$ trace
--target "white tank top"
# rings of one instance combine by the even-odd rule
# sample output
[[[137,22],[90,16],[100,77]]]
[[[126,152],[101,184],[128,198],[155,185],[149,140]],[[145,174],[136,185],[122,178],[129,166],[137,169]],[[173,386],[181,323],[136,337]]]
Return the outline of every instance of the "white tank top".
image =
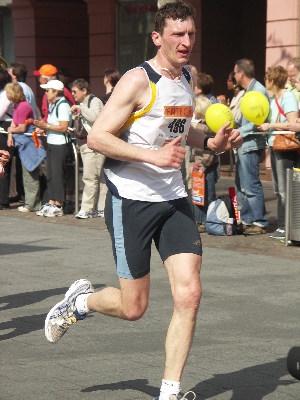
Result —
[[[181,80],[173,81],[155,72],[147,61],[136,68],[142,68],[148,77],[151,95],[149,102],[143,109],[131,114],[116,135],[121,139],[128,143],[155,151],[172,140],[181,135],[181,146],[184,146],[192,118],[194,106],[191,78],[189,72],[183,67]],[[113,193],[125,198],[135,200],[155,202],[167,201],[187,196],[183,182],[181,171],[170,167],[161,168],[148,163],[140,162],[125,162],[107,158],[105,163],[104,170],[108,187]]]

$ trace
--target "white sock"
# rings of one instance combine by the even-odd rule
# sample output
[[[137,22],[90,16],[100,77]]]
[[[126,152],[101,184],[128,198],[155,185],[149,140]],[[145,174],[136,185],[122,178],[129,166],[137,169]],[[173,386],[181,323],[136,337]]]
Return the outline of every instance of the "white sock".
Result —
[[[77,297],[75,302],[75,306],[77,310],[80,315],[84,315],[90,311],[87,307],[87,297],[93,293],[89,293],[87,294],[81,294]]]
[[[159,400],[169,400],[169,399],[171,395],[175,395],[176,396],[180,391],[180,382],[177,382],[163,379],[161,387],[160,392]]]

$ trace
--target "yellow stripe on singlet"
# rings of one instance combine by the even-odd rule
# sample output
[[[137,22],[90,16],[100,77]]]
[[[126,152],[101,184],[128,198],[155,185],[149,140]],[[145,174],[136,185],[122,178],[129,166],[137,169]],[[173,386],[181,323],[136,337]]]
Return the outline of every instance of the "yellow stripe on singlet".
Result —
[[[135,122],[144,115],[150,111],[154,104],[156,100],[156,87],[155,83],[151,82],[150,83],[150,88],[152,93],[151,95],[151,99],[147,107],[146,107],[142,110],[136,112],[130,115],[126,121],[120,129],[116,132],[115,136],[120,136],[123,131]]]

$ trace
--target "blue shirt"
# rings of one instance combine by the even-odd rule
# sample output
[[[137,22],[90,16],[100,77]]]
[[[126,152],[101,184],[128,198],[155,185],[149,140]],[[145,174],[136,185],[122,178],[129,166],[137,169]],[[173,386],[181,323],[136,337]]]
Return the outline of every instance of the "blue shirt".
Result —
[[[278,102],[284,113],[286,114],[290,112],[298,112],[298,103],[297,99],[293,93],[289,91],[286,91]],[[275,97],[274,95],[271,99],[270,110],[269,119],[270,117],[270,123],[283,122],[287,122],[287,118],[282,115],[279,111],[275,101]],[[269,146],[273,146],[275,136],[275,134],[268,135],[267,141]],[[279,116],[279,121],[278,118],[278,114]]]

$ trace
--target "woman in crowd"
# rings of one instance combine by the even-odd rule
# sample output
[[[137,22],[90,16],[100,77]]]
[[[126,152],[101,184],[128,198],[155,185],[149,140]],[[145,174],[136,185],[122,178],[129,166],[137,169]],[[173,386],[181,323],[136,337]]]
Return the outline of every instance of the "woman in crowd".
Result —
[[[7,130],[8,134],[7,143],[8,148],[16,147],[18,151],[21,160],[25,195],[25,205],[18,207],[18,210],[22,212],[37,211],[40,207],[40,188],[39,184],[40,164],[45,158],[45,151],[41,146],[37,148],[32,137],[32,133],[34,128],[26,123],[27,119],[33,118],[33,111],[31,106],[25,99],[22,87],[17,83],[8,83],[5,87],[5,89],[8,100],[14,103],[14,108],[11,125]]]
[[[243,96],[245,92],[241,86],[237,84],[233,71],[229,73],[227,81],[227,87],[229,91],[233,91],[234,95],[232,99],[222,100],[222,104],[228,105],[232,112],[234,117],[235,123],[237,127],[241,126],[242,116],[240,105]],[[243,203],[243,194],[241,191],[241,186],[239,176],[236,172],[235,181],[235,185],[236,193],[238,201],[238,209],[241,210]],[[234,157],[236,163],[236,150],[233,150]]]
[[[282,66],[268,68],[265,78],[265,88],[273,93],[270,106],[271,112],[270,122],[261,124],[258,128],[261,131],[269,131],[288,130],[289,125],[295,122],[298,116],[298,103],[296,98],[293,93],[285,89],[286,82],[288,77],[287,72]],[[299,156],[297,151],[292,151],[282,152],[273,150],[273,145],[275,134],[271,134],[267,136],[271,152],[271,158],[272,176],[275,193],[278,199],[277,210],[277,220],[278,226],[277,230],[268,236],[272,238],[281,239],[285,239],[285,211],[286,189],[286,170],[297,166]]]
[[[201,233],[206,232],[205,226],[208,207],[210,203],[216,199],[215,185],[218,179],[218,172],[219,158],[213,151],[205,150],[198,148],[194,148],[193,151],[194,164],[193,168],[197,169],[200,176],[204,173],[205,177],[204,206],[193,204],[193,208],[195,220],[198,226],[198,231]],[[208,99],[203,95],[201,95],[196,98],[195,102],[196,102],[194,114],[194,118],[192,121],[192,126],[196,129],[204,133],[209,136],[213,136],[214,134],[208,127],[205,122],[205,113],[207,109],[211,104],[209,99]]]
[[[213,89],[214,81],[211,75],[206,74],[206,73],[201,72],[197,74],[197,84],[195,88],[194,89],[194,93],[198,96],[203,95],[209,99],[211,104],[217,103],[219,102],[216,98],[212,93]]]
[[[113,68],[106,68],[104,72],[104,85],[106,88],[106,95],[101,99],[103,103],[103,105],[105,105],[112,93],[114,88],[121,77],[119,71]]]
[[[234,93],[233,97],[230,102],[230,99],[227,100],[227,104],[231,110],[233,114],[235,122],[239,127],[241,124],[242,114],[240,108],[240,104],[243,96],[245,92],[241,86],[237,84],[236,80],[234,76],[234,72],[232,70],[229,75],[227,81],[227,86],[228,90],[233,92]],[[226,104],[226,101],[222,101],[223,104]]]
[[[49,203],[44,204],[36,214],[39,216],[52,217],[64,216],[62,207],[65,199],[66,187],[66,181],[67,163],[71,144],[69,136],[67,132],[70,119],[70,106],[63,95],[64,86],[62,82],[57,80],[50,80],[45,84],[39,85],[46,91],[48,104],[48,113],[47,122],[40,120],[35,120],[34,125],[38,127],[41,131],[45,131],[47,135],[47,149],[46,154],[47,174],[47,181],[49,197]]]
[[[0,127],[3,131],[0,130],[0,149],[8,151],[9,149],[7,145],[7,128],[11,125],[12,117],[14,109],[14,105],[7,97],[4,88],[6,84],[11,82],[11,77],[8,72],[4,68],[0,67]],[[12,162],[10,157],[10,161],[5,165],[2,178],[0,181],[0,210],[7,209],[9,208],[9,194],[10,182],[11,166]]]

